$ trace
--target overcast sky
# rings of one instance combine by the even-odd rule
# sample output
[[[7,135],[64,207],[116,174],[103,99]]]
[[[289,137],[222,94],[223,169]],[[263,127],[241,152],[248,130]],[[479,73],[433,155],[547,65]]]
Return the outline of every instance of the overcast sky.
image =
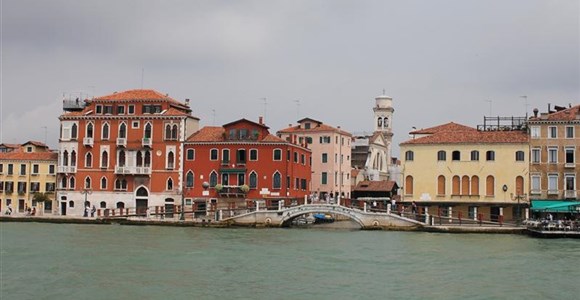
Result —
[[[62,94],[98,96],[141,87],[155,89],[181,101],[190,97],[194,115],[201,118],[201,125],[214,125],[220,125],[242,118],[255,120],[266,111],[266,122],[273,133],[305,116],[353,132],[372,131],[374,98],[384,90],[394,99],[394,143],[405,141],[412,127],[428,127],[451,121],[476,126],[491,110],[493,115],[524,115],[526,106],[523,95],[527,96],[529,113],[536,106],[545,111],[548,103],[564,105],[580,103],[580,9],[578,0],[540,1],[463,1],[295,1],[88,1],[2,0],[2,73],[1,142],[20,143],[29,140],[44,141],[46,125],[49,146],[56,147],[58,142],[58,117],[62,112]]]

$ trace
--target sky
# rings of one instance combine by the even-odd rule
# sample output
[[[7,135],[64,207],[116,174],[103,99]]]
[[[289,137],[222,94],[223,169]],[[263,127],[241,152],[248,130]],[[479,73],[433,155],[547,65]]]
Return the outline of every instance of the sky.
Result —
[[[354,1],[333,0],[239,1],[116,0],[88,1],[1,0],[1,64],[0,143],[22,143],[29,140],[45,141],[55,149],[58,144],[58,131],[63,97],[94,97],[137,88],[155,89],[178,100],[191,99],[193,114],[201,119],[201,126],[222,125],[241,118],[257,121],[262,114],[272,134],[306,116],[351,132],[373,131],[373,100],[384,91],[392,97],[395,110],[393,121],[395,145],[407,140],[412,127],[425,128],[452,121],[471,126],[483,123],[483,115],[522,116],[536,108],[546,112],[548,105],[580,104],[580,2],[576,0],[540,1],[533,0],[469,1],[460,0]],[[392,151],[398,155],[398,145]]]

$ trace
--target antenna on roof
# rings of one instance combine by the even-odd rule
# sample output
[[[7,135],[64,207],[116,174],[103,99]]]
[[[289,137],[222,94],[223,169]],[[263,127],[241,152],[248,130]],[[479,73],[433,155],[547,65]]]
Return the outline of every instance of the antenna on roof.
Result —
[[[265,98],[261,98],[259,99],[263,101],[264,109],[264,113],[263,117],[264,121],[266,119],[267,107],[267,98],[263,97]]]
[[[383,87],[383,91],[382,95],[386,95],[386,91]]]
[[[45,135],[44,144],[47,145],[47,126],[42,126],[41,128],[45,129],[44,130]]]
[[[527,95],[524,95],[519,97],[524,99],[525,112],[526,120],[528,116],[528,107],[529,105],[527,101]]]

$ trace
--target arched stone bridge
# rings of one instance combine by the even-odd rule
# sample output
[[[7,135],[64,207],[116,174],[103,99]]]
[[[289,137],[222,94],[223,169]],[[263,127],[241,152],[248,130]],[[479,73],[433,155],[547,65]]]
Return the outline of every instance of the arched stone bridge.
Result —
[[[290,225],[293,219],[305,215],[317,213],[332,214],[336,214],[348,217],[360,225],[362,229],[410,228],[424,226],[424,223],[397,215],[385,212],[372,212],[339,205],[327,204],[307,204],[297,206],[279,209],[280,210],[260,210],[227,218],[220,221],[231,225],[252,226],[286,227]]]

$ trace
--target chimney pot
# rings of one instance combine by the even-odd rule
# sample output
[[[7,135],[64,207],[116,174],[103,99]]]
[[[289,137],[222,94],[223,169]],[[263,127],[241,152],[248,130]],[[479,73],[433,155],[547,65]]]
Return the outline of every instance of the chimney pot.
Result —
[[[263,126],[263,116],[259,116],[259,124],[262,124]]]

